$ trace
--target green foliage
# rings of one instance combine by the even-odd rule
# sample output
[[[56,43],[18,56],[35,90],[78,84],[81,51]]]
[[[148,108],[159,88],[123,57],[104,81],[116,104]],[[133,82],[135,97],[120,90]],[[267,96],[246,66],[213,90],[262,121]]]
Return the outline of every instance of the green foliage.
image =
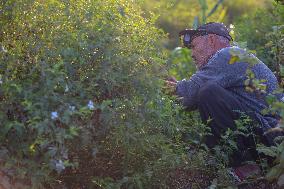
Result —
[[[178,38],[178,32],[186,28],[195,28],[202,23],[207,22],[223,22],[227,25],[233,23],[240,17],[261,8],[269,7],[270,3],[270,0],[260,0],[256,1],[252,0],[236,0],[232,1],[216,0],[177,0],[179,1],[171,0],[143,0],[143,9],[153,12],[159,15],[156,23],[158,27],[162,28],[165,32],[169,34],[169,38],[162,41],[167,49],[173,49],[180,45]]]
[[[178,114],[180,108],[168,98],[164,98],[160,91],[161,85],[160,79],[164,74],[162,67],[163,56],[159,42],[164,36],[162,32],[154,26],[154,18],[143,18],[139,5],[123,1],[53,1],[10,1],[0,1],[0,43],[1,87],[0,91],[1,151],[1,161],[6,170],[12,170],[10,177],[31,179],[33,188],[53,187],[59,179],[67,186],[72,187],[80,185],[112,187],[117,186],[140,188],[149,188],[157,186],[165,186],[165,179],[168,170],[184,162],[184,147],[179,141],[178,128],[186,123],[187,118]],[[99,166],[109,167],[119,170],[118,174],[108,172]]]
[[[173,43],[165,43],[167,47],[177,47],[177,32],[181,29],[191,26],[194,21],[198,22],[197,15],[204,21],[224,21],[227,8],[225,2],[219,1],[158,1],[132,2],[121,0],[91,1],[27,0],[23,1],[11,0],[2,0],[0,4],[0,126],[0,155],[2,171],[13,179],[25,179],[31,183],[31,188],[76,188],[80,187],[93,188],[168,188],[170,172],[181,168],[212,174],[217,170],[219,178],[225,178],[224,163],[228,157],[224,152],[233,150],[236,145],[231,139],[234,134],[241,134],[228,131],[223,137],[224,144],[212,156],[204,144],[204,136],[210,134],[208,127],[200,122],[199,114],[184,112],[175,98],[165,96],[161,91],[165,75],[175,76],[179,79],[188,78],[195,70],[188,49],[177,48],[170,54],[167,63],[161,42],[165,42],[165,34],[155,26],[155,22],[169,33]],[[266,43],[271,50],[264,56],[268,58],[272,54],[279,64],[281,60],[282,43],[276,43],[283,37],[282,28],[278,27],[265,37],[265,41],[257,43],[256,49]],[[154,13],[146,14],[140,8],[141,4],[147,10],[157,11],[164,10],[159,19]],[[281,159],[276,166],[277,172],[283,163]],[[279,104],[272,107],[278,110],[284,107]],[[271,26],[271,17],[264,23]],[[211,186],[216,186],[216,179]],[[193,182],[199,187],[198,181]],[[275,155],[279,157],[279,150]],[[157,4],[161,8],[155,8]]]
[[[180,80],[185,78],[189,78],[196,70],[195,64],[193,62],[190,54],[190,50],[186,48],[182,48],[178,47],[172,51],[168,59],[167,66],[169,71],[169,75],[176,77],[177,80]]]
[[[275,70],[277,75],[279,79],[280,73],[280,62],[283,62],[283,58],[281,54],[283,51],[283,34],[284,31],[282,26],[284,19],[284,10],[283,6],[275,4],[274,7],[266,9],[261,9],[251,14],[245,16],[235,23],[236,28],[235,31],[236,37],[236,41],[242,42],[246,42],[247,48],[251,50],[255,50],[257,57],[270,67],[274,72]]]
[[[281,79],[279,78],[283,78],[283,64],[282,66],[284,59],[283,53],[284,51],[284,40],[283,42],[284,36],[284,25],[277,25],[272,27],[273,31],[268,33],[266,36],[269,41],[265,44],[265,47],[268,48],[272,58],[273,63],[272,65],[275,70],[277,76],[280,81]],[[282,12],[284,13],[284,8]],[[283,87],[283,83],[279,83],[282,84]],[[284,20],[284,16],[283,19],[281,20]]]
[[[271,69],[275,71],[276,75],[281,83],[279,84],[283,87],[282,78],[282,66],[283,58],[282,56],[284,48],[283,42],[284,32],[282,24],[284,19],[283,15],[284,7],[277,4],[275,4],[272,10],[260,10],[258,11],[248,19],[249,15],[243,19],[238,23],[236,28],[240,33],[237,34],[237,39],[245,41],[249,49],[255,50],[258,57],[266,63]],[[259,153],[262,153],[275,159],[272,167],[267,170],[266,178],[270,181],[277,181],[279,187],[283,187],[283,169],[284,171],[283,162],[283,153],[284,151],[283,146],[284,144],[283,137],[275,138],[276,146],[271,146],[269,147],[259,144],[258,149]],[[279,114],[282,118],[284,116],[283,109],[284,111],[284,106],[283,102],[279,102],[274,95],[270,95],[266,98],[270,108],[263,110],[263,113]],[[248,70],[248,76],[249,80],[246,81],[246,85],[249,86],[250,91],[266,91],[265,81],[257,80],[254,78],[254,74]],[[276,133],[283,132],[283,129],[279,128],[275,128],[268,131],[265,133],[272,137]],[[249,56],[246,56],[245,59],[253,65],[253,60],[250,60]],[[283,89],[279,89],[278,91],[274,91],[275,94],[283,93]],[[282,122],[279,126],[283,127]],[[237,54],[235,59],[239,58]],[[256,19],[258,20],[256,25]],[[246,26],[250,25],[250,27]]]
[[[283,186],[283,176],[282,176],[284,173],[284,140],[283,136],[278,138],[278,141],[276,146],[267,147],[267,146],[260,145],[258,148],[258,150],[259,152],[271,157],[275,158],[274,165],[272,168],[270,168],[266,175],[266,178],[270,181],[278,180],[279,187]],[[269,131],[272,132],[274,131]],[[277,141],[277,138],[276,139]]]

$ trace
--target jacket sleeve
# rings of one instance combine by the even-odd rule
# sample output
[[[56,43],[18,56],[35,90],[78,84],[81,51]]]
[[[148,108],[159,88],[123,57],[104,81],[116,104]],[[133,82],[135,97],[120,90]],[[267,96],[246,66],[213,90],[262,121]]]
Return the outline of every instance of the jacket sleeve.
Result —
[[[197,109],[198,101],[198,92],[200,88],[204,82],[198,76],[198,74],[194,74],[189,80],[185,80],[185,79],[182,80],[177,83],[176,92],[178,96],[182,97],[181,100],[182,105],[187,109],[189,110],[193,110]]]
[[[215,74],[213,74],[214,70],[210,70],[204,69],[206,70],[200,70],[191,76],[189,80],[184,79],[180,81],[178,81],[176,89],[176,92],[179,97],[181,97],[181,102],[184,107],[188,110],[191,111],[197,109],[199,101],[198,93],[200,88],[208,81],[217,81],[218,80]]]
[[[222,72],[222,66],[223,64],[227,64],[229,54],[226,56],[224,56],[222,52],[221,56],[220,54],[211,59],[210,63],[209,63],[202,68],[190,77],[190,79],[186,80],[184,79],[178,82],[177,85],[176,91],[177,95],[181,97],[181,102],[183,106],[189,110],[193,110],[197,109],[199,99],[198,98],[198,93],[200,88],[208,81],[214,81],[218,82],[218,81],[222,76],[223,75],[219,73]]]

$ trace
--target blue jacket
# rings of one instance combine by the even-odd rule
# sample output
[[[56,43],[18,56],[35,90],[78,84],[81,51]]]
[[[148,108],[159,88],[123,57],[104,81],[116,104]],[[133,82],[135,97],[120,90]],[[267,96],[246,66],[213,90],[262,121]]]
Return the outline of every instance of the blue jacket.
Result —
[[[252,65],[251,69],[255,75],[255,79],[262,79],[266,80],[266,93],[250,92],[246,91],[245,81],[248,77],[246,71],[248,69],[249,63],[240,61],[234,63],[230,63],[231,55],[231,50],[238,51],[242,54],[246,52],[242,49],[237,47],[228,47],[220,50],[216,53],[209,59],[208,63],[199,69],[195,74],[191,76],[189,80],[184,79],[178,82],[176,90],[178,95],[182,97],[182,103],[187,109],[191,110],[195,110],[198,104],[197,97],[198,92],[200,88],[208,81],[214,81],[224,88],[228,90],[234,96],[243,104],[247,107],[248,111],[252,112],[257,120],[261,125],[264,131],[277,125],[278,119],[270,115],[264,115],[260,112],[264,109],[268,107],[264,97],[269,94],[278,89],[278,83],[276,78],[272,71],[262,62],[254,56],[253,57],[258,62]]]

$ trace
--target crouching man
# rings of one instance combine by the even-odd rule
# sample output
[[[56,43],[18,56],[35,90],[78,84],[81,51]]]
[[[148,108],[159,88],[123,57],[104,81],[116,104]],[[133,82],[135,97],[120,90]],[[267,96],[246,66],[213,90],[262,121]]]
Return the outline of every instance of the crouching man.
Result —
[[[181,97],[183,106],[188,110],[199,110],[202,121],[206,124],[209,119],[208,125],[211,129],[212,135],[207,136],[205,144],[210,148],[214,147],[220,140],[221,135],[229,128],[232,130],[236,129],[235,120],[239,119],[242,112],[251,118],[259,127],[255,132],[263,139],[265,144],[272,145],[274,137],[264,135],[270,128],[275,128],[279,122],[279,116],[275,116],[268,114],[265,115],[261,112],[268,107],[264,97],[278,89],[278,83],[276,78],[272,71],[262,62],[255,57],[258,62],[249,68],[249,63],[241,60],[233,63],[230,61],[232,56],[231,51],[237,51],[241,53],[246,53],[243,49],[230,46],[231,37],[228,30],[223,24],[211,22],[201,26],[194,30],[190,29],[183,30],[180,34],[183,38],[184,45],[191,49],[192,57],[195,62],[198,71],[187,80],[177,81],[173,78],[167,81],[167,85],[175,89],[177,95]],[[240,137],[236,140],[239,149],[235,156],[238,161],[233,163],[237,164],[247,160],[251,160],[251,156],[255,156],[258,154],[252,152],[250,148],[253,144],[253,139],[249,138]],[[246,73],[247,69],[251,69],[256,79],[265,80],[266,90],[265,94],[258,91],[246,91],[245,81],[249,78]],[[283,98],[280,93],[277,98]]]

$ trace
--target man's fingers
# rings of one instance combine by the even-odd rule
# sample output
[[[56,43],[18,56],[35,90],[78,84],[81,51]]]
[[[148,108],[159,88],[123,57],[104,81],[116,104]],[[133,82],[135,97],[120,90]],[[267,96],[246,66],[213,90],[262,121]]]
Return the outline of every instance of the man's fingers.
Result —
[[[177,82],[174,81],[164,80],[165,84],[162,88],[166,94],[173,95],[175,94],[176,90],[176,88]]]
[[[177,83],[177,80],[173,77],[171,76],[169,77],[165,80],[170,81],[176,83]]]
[[[177,83],[175,82],[169,81],[165,81],[166,84],[172,86],[176,86]]]

